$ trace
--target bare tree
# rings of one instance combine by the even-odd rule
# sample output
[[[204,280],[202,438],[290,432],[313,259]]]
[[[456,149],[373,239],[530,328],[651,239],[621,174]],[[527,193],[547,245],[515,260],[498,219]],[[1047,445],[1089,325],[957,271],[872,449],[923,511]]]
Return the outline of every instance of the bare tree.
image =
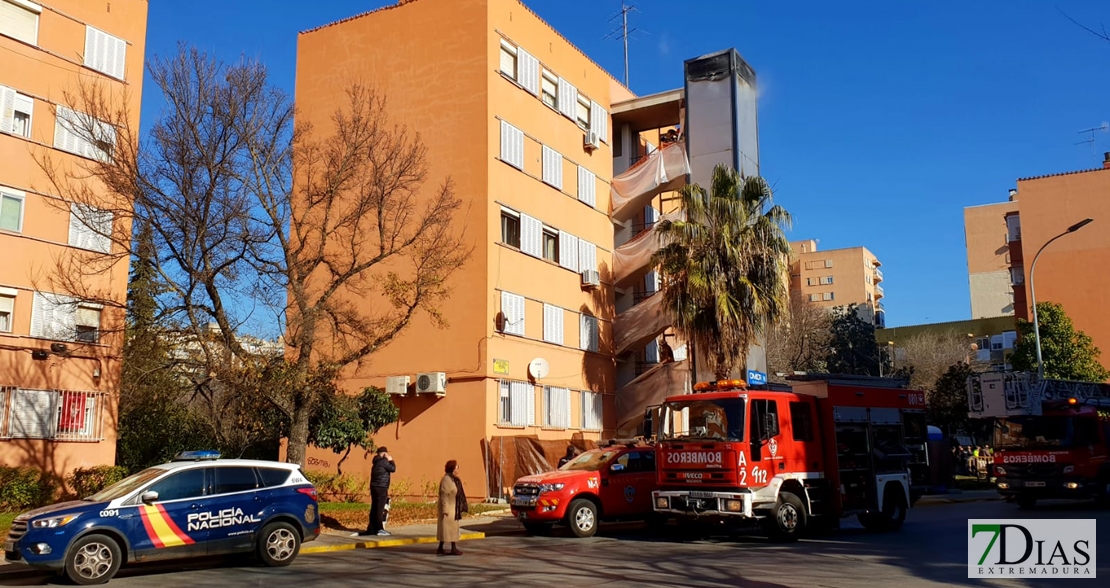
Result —
[[[972,341],[966,334],[951,329],[943,331],[927,330],[911,336],[895,349],[895,367],[913,367],[913,373],[909,385],[915,389],[930,391],[934,389],[937,381],[950,367],[958,363],[967,363],[972,366],[977,366],[975,353],[971,348]]]
[[[369,87],[352,83],[323,135],[306,123],[294,123],[294,108],[285,94],[268,84],[266,68],[252,61],[225,65],[198,51],[183,48],[172,59],[151,61],[148,73],[166,105],[141,138],[125,105],[101,86],[86,84],[66,99],[76,115],[74,133],[104,149],[104,155],[69,166],[46,153],[38,159],[64,203],[112,214],[112,230],[93,222],[89,226],[113,242],[114,255],[131,255],[131,223],[145,224],[153,230],[156,254],[152,262],[166,288],[158,297],[161,321],[175,325],[198,353],[197,386],[212,388],[211,378],[219,378],[224,387],[247,381],[289,420],[287,461],[303,464],[310,416],[335,376],[384,347],[423,313],[437,326],[446,326],[437,305],[450,294],[450,277],[471,255],[454,226],[461,205],[449,177],[428,188],[427,152],[419,136],[390,121],[386,99]],[[277,362],[248,345],[249,337],[284,335],[287,353]],[[102,255],[99,265],[91,260],[59,260],[57,278],[100,272],[110,260]],[[68,291],[80,293],[86,280],[72,279]]]
[[[768,332],[766,346],[769,377],[775,381],[784,382],[784,378],[774,375],[781,372],[789,374],[795,371],[823,371],[830,350],[831,328],[832,317],[829,311],[800,296],[792,296],[789,309],[790,313],[786,320]]]

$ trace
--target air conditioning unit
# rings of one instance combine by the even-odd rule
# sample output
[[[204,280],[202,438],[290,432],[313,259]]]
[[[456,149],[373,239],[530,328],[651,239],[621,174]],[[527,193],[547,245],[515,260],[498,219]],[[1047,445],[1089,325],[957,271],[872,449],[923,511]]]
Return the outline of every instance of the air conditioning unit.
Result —
[[[601,142],[600,135],[595,131],[589,131],[584,134],[584,146],[587,150],[592,151],[600,148]]]
[[[431,372],[429,373],[421,373],[417,374],[416,389],[417,394],[435,394],[439,396],[444,396],[446,391],[447,377],[445,372]]]
[[[596,270],[588,269],[581,272],[582,282],[582,286],[595,287],[600,286],[600,273]]]
[[[407,394],[411,380],[410,376],[392,376],[387,378],[386,390],[387,394],[394,395],[403,395]]]

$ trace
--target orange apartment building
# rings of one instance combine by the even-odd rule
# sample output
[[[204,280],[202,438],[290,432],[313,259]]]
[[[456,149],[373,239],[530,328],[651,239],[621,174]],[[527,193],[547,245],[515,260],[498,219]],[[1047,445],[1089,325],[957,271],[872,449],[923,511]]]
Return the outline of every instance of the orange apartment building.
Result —
[[[831,309],[837,307],[858,304],[861,317],[872,322],[878,328],[885,328],[884,288],[880,284],[883,280],[880,260],[865,247],[819,250],[816,240],[810,239],[791,243],[795,258],[791,267],[791,292],[793,296],[800,296],[819,306]]]
[[[687,385],[685,347],[672,335],[659,305],[658,278],[649,271],[650,255],[659,245],[652,229],[664,215],[677,215],[672,194],[716,158],[748,161],[747,173],[758,173],[753,126],[732,124],[733,141],[702,133],[698,151],[688,151],[683,129],[709,128],[735,120],[731,106],[716,107],[726,118],[687,114],[687,96],[720,88],[698,85],[717,76],[696,71],[683,89],[639,98],[518,0],[402,0],[395,4],[299,34],[296,97],[299,116],[324,127],[350,79],[368,82],[389,98],[390,116],[422,135],[429,161],[428,190],[450,176],[468,214],[455,222],[475,249],[471,259],[452,276],[453,295],[441,308],[451,326],[441,330],[422,320],[374,356],[369,366],[343,374],[347,390],[376,385],[395,395],[401,421],[375,436],[397,459],[395,479],[413,494],[440,479],[444,462],[456,458],[470,498],[505,497],[517,476],[553,468],[570,443],[584,449],[619,434],[636,434],[645,409],[655,398]],[[307,468],[336,471],[336,455],[309,447]],[[709,60],[739,72],[739,55],[727,51]],[[359,455],[344,463],[344,471],[368,472],[368,456]],[[754,123],[754,92],[745,104]]]
[[[1102,269],[1110,262],[1110,234],[1101,224],[1110,222],[1110,153],[1106,153],[1102,168],[1060,173],[1019,179],[1005,206],[983,207],[990,213],[968,220],[967,234],[996,232],[1004,226],[1006,231],[1009,275],[1015,315],[1023,320],[1032,320],[1032,300],[1028,278],[1030,268],[1039,251],[1044,248],[1037,262],[1035,278],[1036,301],[1060,303],[1077,329],[1092,337],[1095,345],[1102,350],[1101,363],[1110,368],[1110,315],[1105,311],[1110,300],[1110,279]],[[1094,219],[1091,225],[1046,244],[1075,224],[1088,218]],[[969,240],[969,259],[973,256]]]
[[[109,252],[112,244],[104,235],[112,229],[130,231],[108,213],[68,206],[55,194],[35,158],[43,153],[67,166],[102,155],[104,146],[84,139],[73,123],[80,114],[67,108],[64,93],[76,91],[80,83],[104,84],[113,96],[128,92],[133,125],[137,128],[143,71],[148,4],[146,0],[0,0],[0,165],[0,248],[7,262],[0,267],[0,465],[31,465],[61,476],[77,467],[115,463],[115,395],[118,383],[123,312],[99,303],[84,303],[50,286],[55,260],[77,251]],[[122,305],[126,300],[128,265],[125,257],[108,275],[100,276],[89,288]]]
[[[1013,240],[1006,216],[1017,213],[1018,205],[1013,196],[1016,191],[1011,191],[1010,199],[1006,202],[964,208],[965,234],[972,319],[1013,316],[1015,312],[1015,292],[1012,285],[1010,244]],[[1021,253],[1019,249],[1016,253],[1020,261]]]

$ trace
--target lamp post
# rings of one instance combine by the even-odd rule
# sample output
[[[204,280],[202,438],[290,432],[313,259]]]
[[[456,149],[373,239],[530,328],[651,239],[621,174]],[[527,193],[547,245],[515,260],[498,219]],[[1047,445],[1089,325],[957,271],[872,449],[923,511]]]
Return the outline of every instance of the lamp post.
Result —
[[[1080,229],[1093,221],[1091,217],[1070,226],[1062,233],[1054,237],[1047,242],[1040,248],[1035,256],[1031,266],[1029,279],[1034,319],[1035,339],[1038,381],[1044,380],[1044,374],[1041,345],[1039,330],[1039,321],[1036,298],[1034,280],[1035,267],[1040,254],[1044,251],[1047,246],[1057,239]]]

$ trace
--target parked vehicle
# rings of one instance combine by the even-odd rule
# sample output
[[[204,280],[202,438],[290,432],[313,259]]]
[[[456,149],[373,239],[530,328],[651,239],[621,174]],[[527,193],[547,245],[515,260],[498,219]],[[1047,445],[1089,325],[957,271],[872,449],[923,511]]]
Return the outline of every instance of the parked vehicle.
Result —
[[[127,563],[233,553],[253,553],[269,566],[288,566],[298,555],[302,542],[315,540],[320,532],[316,489],[293,464],[251,460],[220,460],[218,452],[184,452],[172,462],[143,470],[91,496],[24,512],[15,518],[3,547],[7,561],[21,561],[34,568],[61,572],[78,585],[106,584]]]
[[[603,447],[584,452],[558,470],[523,477],[515,481],[511,503],[512,512],[530,533],[539,534],[547,533],[556,524],[565,524],[576,537],[589,537],[596,534],[599,521],[644,520],[652,517],[652,492],[656,486],[655,447],[641,442],[613,440]]]
[[[994,419],[993,460],[992,467],[996,488],[1002,496],[1015,501],[1021,508],[1033,508],[1040,499],[1096,499],[1110,503],[1110,384],[1045,379],[1039,382],[1033,374],[999,372],[972,376],[968,384],[970,417]]]
[[[778,540],[795,541],[807,527],[818,525],[838,526],[840,518],[856,514],[866,528],[898,529],[918,497],[910,469],[928,462],[924,392],[905,389],[900,380],[852,376],[812,375],[792,377],[791,387],[750,389],[742,380],[698,383],[693,394],[670,396],[660,408],[658,488],[652,496],[655,512],[688,523],[712,523],[731,526],[759,523],[770,537]]]

